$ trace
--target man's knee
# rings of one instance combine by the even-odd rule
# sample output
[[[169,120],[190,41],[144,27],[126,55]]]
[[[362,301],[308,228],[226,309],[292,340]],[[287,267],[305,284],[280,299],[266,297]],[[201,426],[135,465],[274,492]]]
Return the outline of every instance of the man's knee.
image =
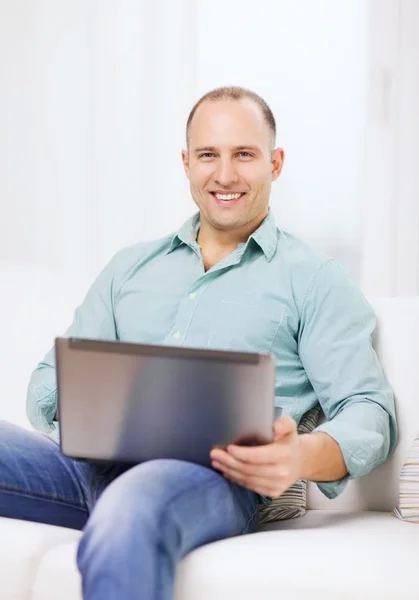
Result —
[[[114,480],[102,493],[87,523],[84,539],[81,546],[83,556],[87,546],[103,550],[108,540],[112,539],[113,552],[116,546],[126,547],[133,543],[147,543],[152,545],[158,542],[171,552],[183,554],[191,548],[211,539],[214,534],[219,538],[231,536],[231,525],[235,520],[233,501],[228,489],[229,484],[218,472],[196,464],[172,459],[158,459],[145,462],[130,468]],[[219,505],[224,505],[221,513]],[[204,513],[208,518],[202,519]]]
[[[140,514],[144,512],[150,513],[150,506],[156,510],[169,504],[177,497],[222,479],[221,475],[211,469],[189,462],[172,459],[156,459],[141,463],[128,469],[116,478],[104,491],[99,499],[97,508],[109,513],[114,511]]]

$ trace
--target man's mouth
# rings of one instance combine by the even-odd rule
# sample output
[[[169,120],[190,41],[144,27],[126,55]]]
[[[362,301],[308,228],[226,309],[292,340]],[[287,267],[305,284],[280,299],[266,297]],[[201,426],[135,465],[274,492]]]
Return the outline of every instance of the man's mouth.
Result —
[[[246,194],[241,192],[233,193],[228,193],[210,192],[215,198],[218,202],[224,203],[231,202],[236,202]]]

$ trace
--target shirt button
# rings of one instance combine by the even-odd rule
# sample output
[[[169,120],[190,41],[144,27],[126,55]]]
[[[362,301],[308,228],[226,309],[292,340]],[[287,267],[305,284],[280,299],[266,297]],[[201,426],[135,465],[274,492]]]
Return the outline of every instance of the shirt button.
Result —
[[[173,336],[176,339],[180,339],[181,337],[181,335],[179,331],[178,331],[174,333]]]
[[[195,300],[197,295],[197,294],[193,292],[194,293],[191,293],[190,292],[189,297],[191,300]]]

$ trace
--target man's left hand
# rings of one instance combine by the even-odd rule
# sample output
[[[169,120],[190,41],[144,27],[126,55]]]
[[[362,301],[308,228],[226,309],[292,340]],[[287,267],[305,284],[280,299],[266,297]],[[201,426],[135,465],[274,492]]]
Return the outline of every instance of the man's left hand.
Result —
[[[212,461],[212,467],[222,472],[225,477],[259,494],[276,498],[280,496],[300,478],[302,460],[299,439],[295,421],[290,416],[282,416],[277,419],[273,426],[273,441],[267,444],[258,446],[247,446],[229,445],[226,450],[218,448],[212,450],[210,454]]]

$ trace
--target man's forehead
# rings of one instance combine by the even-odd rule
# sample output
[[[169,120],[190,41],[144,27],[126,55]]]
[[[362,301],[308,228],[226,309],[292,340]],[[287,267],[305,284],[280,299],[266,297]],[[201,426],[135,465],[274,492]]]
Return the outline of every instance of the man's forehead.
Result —
[[[190,129],[192,134],[203,131],[223,131],[227,128],[234,131],[250,130],[258,133],[263,131],[266,124],[262,113],[260,109],[254,102],[241,100],[239,101],[226,100],[228,101],[205,102],[198,108],[191,122]]]
[[[243,147],[253,147],[261,150],[270,134],[269,130],[259,106],[247,99],[238,100],[222,100],[214,102],[205,102],[199,106],[191,122],[188,134],[188,143],[195,153],[197,148],[208,147],[220,149],[230,147],[229,149]]]

